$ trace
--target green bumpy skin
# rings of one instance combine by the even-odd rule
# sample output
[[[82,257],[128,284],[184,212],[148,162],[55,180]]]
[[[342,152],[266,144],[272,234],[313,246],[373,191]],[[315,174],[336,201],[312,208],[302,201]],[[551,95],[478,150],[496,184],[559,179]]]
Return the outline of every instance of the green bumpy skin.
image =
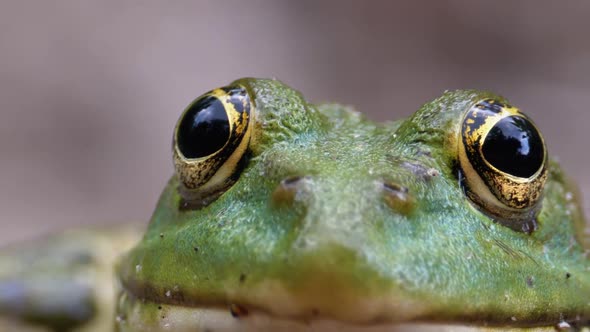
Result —
[[[245,86],[255,106],[255,123],[245,165],[237,181],[215,200],[201,209],[184,209],[177,176],[171,178],[162,195],[143,240],[125,256],[117,268],[124,295],[139,300],[147,308],[145,320],[156,320],[158,305],[225,308],[229,305],[291,319],[323,318],[363,324],[368,323],[418,321],[500,326],[554,326],[563,321],[586,327],[590,319],[590,262],[586,254],[590,244],[576,191],[555,161],[550,161],[536,230],[530,234],[517,232],[492,220],[471,202],[458,181],[457,148],[461,119],[466,110],[479,100],[490,98],[505,102],[500,96],[476,91],[445,92],[440,98],[428,103],[407,120],[377,125],[351,109],[338,105],[309,105],[299,93],[276,80],[242,79],[232,83]],[[124,321],[128,308],[120,304],[119,317]]]

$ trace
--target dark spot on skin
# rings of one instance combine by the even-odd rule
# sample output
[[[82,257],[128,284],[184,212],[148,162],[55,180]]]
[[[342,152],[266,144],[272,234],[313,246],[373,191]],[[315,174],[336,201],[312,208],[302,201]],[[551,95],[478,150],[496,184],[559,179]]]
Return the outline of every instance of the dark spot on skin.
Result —
[[[240,283],[244,283],[246,279],[246,275],[242,273],[243,274],[241,274],[239,279]]]
[[[571,275],[568,271],[566,274],[566,279],[568,279],[572,276]]]
[[[230,312],[233,317],[236,318],[244,317],[248,315],[248,310],[242,306],[235,304],[231,304],[230,307]]]
[[[526,279],[526,283],[529,288],[532,288],[534,285],[534,278],[531,276],[527,276]]]
[[[429,168],[427,171],[427,174],[431,177],[435,177],[440,175],[440,172],[437,170],[433,168]]]

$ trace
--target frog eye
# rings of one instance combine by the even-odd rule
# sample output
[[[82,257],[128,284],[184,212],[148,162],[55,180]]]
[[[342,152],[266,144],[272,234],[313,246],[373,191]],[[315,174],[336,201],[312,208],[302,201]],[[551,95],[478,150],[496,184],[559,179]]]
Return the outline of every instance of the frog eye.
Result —
[[[515,107],[489,99],[477,103],[466,112],[462,121],[459,148],[459,159],[467,194],[475,203],[502,223],[516,230],[530,231],[540,207],[540,202],[547,175],[547,152],[542,135],[532,121]]]
[[[201,192],[219,191],[233,182],[248,146],[251,129],[251,113],[254,107],[246,90],[240,86],[231,86],[213,90],[196,99],[183,112],[175,128],[173,142],[173,156],[176,172],[186,192],[196,191]]]

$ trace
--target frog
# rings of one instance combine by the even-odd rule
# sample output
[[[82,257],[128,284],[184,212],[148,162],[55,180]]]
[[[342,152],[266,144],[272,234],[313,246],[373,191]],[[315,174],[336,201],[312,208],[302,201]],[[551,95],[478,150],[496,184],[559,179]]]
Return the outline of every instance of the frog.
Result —
[[[183,110],[172,134],[173,174],[163,190],[147,229],[78,231],[35,241],[34,245],[18,245],[0,254],[0,311],[12,325],[21,322],[48,326],[50,330],[87,331],[415,331],[525,331],[588,330],[590,326],[590,235],[576,184],[549,154],[543,135],[530,117],[496,93],[473,90],[446,91],[405,119],[381,123],[373,122],[350,106],[308,103],[301,93],[276,79],[243,78],[200,95]],[[64,277],[40,283],[47,275]],[[115,291],[104,291],[106,279]],[[102,294],[102,303],[93,299]]]

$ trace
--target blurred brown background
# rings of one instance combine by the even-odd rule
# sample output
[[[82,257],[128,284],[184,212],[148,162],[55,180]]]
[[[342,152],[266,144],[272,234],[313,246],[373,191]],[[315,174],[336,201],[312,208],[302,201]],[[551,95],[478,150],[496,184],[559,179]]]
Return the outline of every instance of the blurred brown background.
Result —
[[[590,175],[585,171],[590,160],[588,130],[590,95],[590,1],[571,1],[357,1],[49,1],[3,0],[0,4],[0,200],[0,244],[69,225],[114,223],[148,219],[158,196],[172,170],[170,153],[171,133],[180,111],[197,95],[242,76],[277,77],[302,91],[312,101],[337,101],[353,105],[378,121],[406,116],[446,89],[465,88],[489,89],[501,93],[534,118],[544,134],[552,154],[558,156],[566,169],[577,179],[586,197],[590,197]]]

